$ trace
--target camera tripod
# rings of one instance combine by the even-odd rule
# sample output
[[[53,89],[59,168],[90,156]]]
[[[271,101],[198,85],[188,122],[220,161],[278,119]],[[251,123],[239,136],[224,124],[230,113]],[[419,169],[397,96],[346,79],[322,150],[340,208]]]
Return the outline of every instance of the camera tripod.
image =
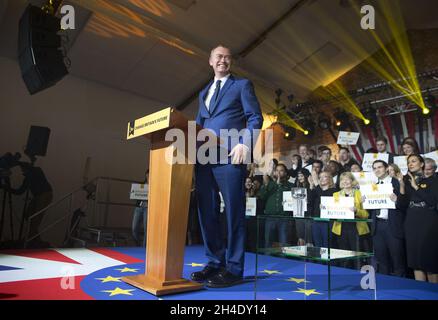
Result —
[[[2,209],[0,219],[0,240],[2,239],[4,226],[5,222],[6,206],[7,204],[9,207],[9,216],[10,224],[11,240],[14,240],[14,233],[13,216],[12,199],[11,194],[8,190],[7,187],[10,186],[9,178],[4,178],[4,179],[6,183],[6,187],[3,188],[2,205]]]

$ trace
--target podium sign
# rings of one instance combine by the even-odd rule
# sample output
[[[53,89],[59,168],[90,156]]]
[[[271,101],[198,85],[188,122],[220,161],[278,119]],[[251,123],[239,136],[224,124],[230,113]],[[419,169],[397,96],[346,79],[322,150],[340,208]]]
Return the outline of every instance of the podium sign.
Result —
[[[169,128],[170,124],[170,119],[172,108],[167,108],[154,113],[131,122],[128,124],[127,139],[131,139],[150,133],[160,130],[164,129]]]

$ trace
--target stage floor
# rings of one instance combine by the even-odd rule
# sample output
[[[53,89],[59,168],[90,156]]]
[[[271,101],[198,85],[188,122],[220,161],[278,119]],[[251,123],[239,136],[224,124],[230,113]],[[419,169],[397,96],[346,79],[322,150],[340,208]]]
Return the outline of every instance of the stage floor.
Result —
[[[37,300],[44,299],[117,300],[239,300],[328,300],[328,287],[327,266],[308,262],[259,255],[258,264],[258,281],[254,282],[255,268],[255,254],[247,252],[245,266],[245,282],[234,287],[219,289],[206,289],[198,291],[164,296],[158,298],[129,285],[119,279],[124,276],[144,273],[145,252],[143,248],[77,248],[71,249],[25,250],[0,250],[0,299],[12,299]],[[438,300],[438,285],[376,274],[376,291],[362,289],[361,282],[366,274],[361,274],[359,270],[331,267],[331,300],[362,300],[366,299],[389,300]],[[183,277],[189,278],[190,273],[202,269],[206,260],[202,246],[190,246],[186,247]]]

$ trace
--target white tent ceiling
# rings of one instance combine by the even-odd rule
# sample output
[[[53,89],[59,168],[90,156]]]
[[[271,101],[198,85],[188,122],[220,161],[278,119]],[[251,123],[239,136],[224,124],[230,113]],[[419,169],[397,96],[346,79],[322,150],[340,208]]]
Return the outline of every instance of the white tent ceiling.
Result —
[[[306,95],[319,86],[329,82],[358,64],[368,55],[373,53],[379,47],[362,41],[364,31],[359,28],[359,17],[352,19],[352,9],[340,5],[338,0],[221,0],[73,0],[64,2],[75,5],[80,16],[74,42],[69,52],[72,63],[71,75],[98,82],[112,87],[131,92],[168,105],[179,105],[200,88],[212,76],[207,61],[210,48],[219,43],[229,46],[235,53],[241,52],[294,5],[301,4],[268,34],[266,38],[236,62],[236,71],[251,78],[257,85],[257,90],[266,105],[273,105],[273,91],[279,87],[301,99],[305,99]],[[24,0],[0,0],[0,55],[16,58],[18,20],[28,1]],[[438,8],[438,1],[420,0],[402,0],[408,28],[426,28],[437,27],[436,13]],[[351,38],[363,49],[361,55],[353,51]],[[345,36],[345,31],[349,34],[350,38]]]

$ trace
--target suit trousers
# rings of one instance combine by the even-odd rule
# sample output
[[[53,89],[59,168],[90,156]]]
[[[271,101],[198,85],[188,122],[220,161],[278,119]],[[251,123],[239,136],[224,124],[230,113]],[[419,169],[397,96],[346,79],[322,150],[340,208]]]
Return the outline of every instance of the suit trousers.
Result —
[[[238,276],[243,276],[246,232],[245,217],[245,207],[246,205],[244,184],[246,176],[246,165],[222,164],[196,164],[195,168],[196,182],[196,191],[198,202],[198,214],[206,255],[209,261],[208,265],[215,268],[221,268],[225,267],[228,271]],[[221,226],[220,213],[220,201],[219,192],[221,192],[225,205],[225,211],[227,223],[227,243],[223,242],[224,236]]]
[[[406,262],[404,244],[404,240],[393,236],[389,227],[387,220],[380,219],[376,219],[375,233],[373,239],[375,259],[377,263],[377,269],[379,273],[390,275],[392,271],[397,276],[403,277],[406,276]]]

